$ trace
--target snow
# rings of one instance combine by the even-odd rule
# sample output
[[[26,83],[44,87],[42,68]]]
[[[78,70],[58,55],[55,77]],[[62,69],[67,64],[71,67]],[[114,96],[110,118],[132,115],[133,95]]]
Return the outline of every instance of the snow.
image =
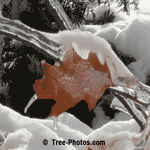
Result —
[[[146,0],[139,0],[140,8],[143,9],[141,8],[148,9],[150,10],[149,6],[150,4],[150,2]]]
[[[131,71],[138,79],[144,83],[146,82],[146,77],[147,75],[150,71],[149,63],[150,51],[149,52],[150,46],[150,21],[148,20],[141,20],[137,19],[132,22],[131,23],[128,27],[123,30],[116,36],[115,41],[115,45],[118,50],[124,54],[127,55],[134,57],[136,60],[136,62],[131,63],[128,67]]]
[[[90,128],[90,127],[83,123],[79,121],[78,120],[76,117],[71,114],[69,114],[65,112],[61,115],[60,115],[58,119],[60,119],[58,121],[63,124],[67,125],[68,126],[72,129],[77,130],[85,134],[86,135],[90,134],[90,133],[94,131]],[[71,120],[73,121],[70,121]]]
[[[150,21],[148,20],[140,20],[136,19],[138,20],[134,20],[130,25],[117,35],[116,39],[116,43],[117,49],[119,49],[126,54],[133,56],[135,56],[136,60],[138,60],[143,57],[149,56],[150,51],[149,53],[150,44],[149,46],[150,36],[150,24],[149,26]]]
[[[58,129],[55,131],[53,124],[53,121],[49,120],[31,119],[27,117],[22,116],[16,112],[4,106],[0,105],[0,119],[1,123],[0,125],[0,129],[5,131],[8,135],[3,145],[3,149],[16,149],[20,150],[20,146],[23,150],[30,150],[34,149],[41,150],[58,149],[70,150],[68,149],[75,150],[73,149],[75,148],[70,145],[65,145],[67,146],[57,145],[57,146],[52,144],[52,139],[61,140],[65,139],[70,137],[71,138],[77,139],[84,138],[85,135],[82,133],[72,129],[72,131],[68,126],[61,124],[58,123]],[[43,140],[46,139],[49,141],[47,146],[43,145]],[[73,137],[71,136],[74,135]]]
[[[130,23],[130,21],[116,21],[118,22],[108,23],[110,24],[98,25],[85,25],[80,28],[81,31],[87,31],[94,34],[99,34],[97,33],[103,31],[104,27],[105,28],[109,29],[106,27],[115,27],[120,29],[121,30],[122,30],[127,27]],[[117,29],[116,29],[116,30],[120,31]],[[105,33],[106,35],[106,30]],[[104,36],[106,36],[105,34]]]
[[[111,23],[107,26],[114,26],[120,28],[122,30],[126,28],[130,23],[130,21],[119,21],[117,22]]]
[[[100,140],[105,140],[106,145],[105,146],[113,149],[117,147],[118,149],[122,149],[122,143],[131,148],[134,144],[132,139],[139,136],[139,132],[140,128],[136,122],[132,118],[130,121],[110,122],[98,129],[94,131],[80,121],[78,119],[67,113],[62,114],[59,119],[58,123],[58,127],[55,131],[51,118],[47,120],[37,119],[32,119],[21,115],[7,107],[0,105],[0,129],[5,131],[8,135],[3,144],[2,149],[17,150],[34,150],[32,149],[41,150],[51,149],[60,150],[70,150],[83,149],[87,149],[87,146],[82,147],[82,145],[56,145],[52,145],[52,139],[60,140],[64,140],[73,139],[76,141],[81,140],[85,141],[89,140],[91,141],[99,139]],[[43,140],[48,139],[48,145],[43,145]],[[72,123],[66,123],[67,125],[64,124],[65,120]],[[115,143],[112,146],[111,143]],[[87,135],[83,134],[86,133]],[[94,148],[95,150],[95,145]]]
[[[131,121],[116,122],[112,122],[108,123],[101,128],[97,129],[98,130],[93,131],[88,127],[77,119],[73,119],[74,117],[65,113],[60,116],[60,122],[58,122],[58,127],[55,131],[52,120],[47,120],[33,119],[26,117],[22,116],[8,108],[0,105],[0,129],[8,133],[8,136],[5,141],[3,145],[3,149],[15,149],[30,150],[35,149],[39,150],[54,149],[63,149],[67,150],[71,149],[72,150],[81,148],[82,149],[81,145],[58,145],[56,146],[52,145],[52,139],[63,140],[67,141],[69,139],[80,140],[80,139],[84,140],[88,140],[93,141],[91,140],[101,139],[106,141],[106,146],[105,144],[106,149],[117,149],[115,148],[121,149],[123,144],[125,149],[133,149],[134,145],[133,138],[137,137],[139,132],[139,127],[136,122],[132,119]],[[117,57],[106,40],[88,32],[82,32],[77,30],[75,31],[64,31],[57,34],[52,34],[42,33],[47,37],[64,45],[64,53],[68,51],[73,48],[83,59],[87,59],[90,51],[96,52],[102,65],[106,59],[108,66],[112,73],[112,78],[115,77],[113,73],[117,70],[120,76],[133,76]],[[47,146],[42,143],[45,138],[49,141]],[[117,28],[114,27],[110,28],[107,28],[111,31]],[[112,61],[115,66],[116,67],[112,66]],[[86,145],[83,149],[87,149]],[[131,133],[135,131],[137,133]],[[92,148],[93,150],[93,146],[89,146]],[[94,150],[96,147],[94,145]]]
[[[102,38],[96,36],[88,32],[82,32],[78,30],[74,30],[76,31],[63,31],[56,35],[49,34],[42,32],[41,33],[47,37],[47,38],[52,39],[56,42],[60,43],[64,45],[64,49],[63,47],[64,53],[67,51],[68,51],[73,48],[74,48],[78,55],[81,56],[82,59],[87,59],[89,54],[89,52],[95,52],[97,55],[101,64],[105,64],[104,63],[106,60],[111,73],[112,80],[115,81],[116,76],[113,75],[117,73],[113,73],[115,70],[118,74],[118,76],[123,76],[121,77],[130,76],[131,78],[132,74],[131,73],[120,60],[112,50],[110,45],[109,45],[107,41],[106,41]],[[111,62],[112,60],[116,67],[116,70],[113,66],[112,68]]]
[[[104,148],[109,149],[119,149],[124,148],[124,150],[128,150],[130,147],[130,149],[134,149],[134,144],[133,146],[132,138],[138,136],[138,134],[135,134],[139,132],[139,128],[135,122],[133,121],[135,120],[132,120],[128,121],[122,121],[115,123],[117,122],[110,122],[105,125],[102,127],[94,131],[85,138],[90,141],[96,140],[94,141],[101,140],[105,140],[106,146],[105,144]],[[96,147],[94,146],[90,146],[90,148]],[[133,127],[134,125],[134,129]],[[98,147],[100,147],[99,145]]]
[[[101,30],[102,26],[98,25],[93,25],[95,26],[91,25],[83,25],[85,26],[81,27],[81,31],[89,31],[89,32],[94,34],[95,33],[100,30]]]
[[[111,149],[112,150],[120,149],[129,150],[133,150],[135,145],[134,138],[140,136],[140,128],[133,118],[127,121],[123,121],[111,122],[106,121],[103,126],[95,130],[92,129],[72,115],[67,113],[64,113],[59,116],[57,126],[57,130],[53,125],[53,118],[43,119],[32,119],[21,115],[7,107],[0,105],[0,130],[5,131],[8,135],[4,142],[3,146],[1,148],[4,150],[35,150],[74,150],[78,149],[83,150],[88,150],[88,146],[77,145],[56,145],[58,146],[52,144],[52,139],[61,140],[67,141],[69,139],[91,141],[96,140],[105,140],[106,145],[103,148],[107,150]],[[150,50],[150,23],[149,19],[150,11],[144,9],[140,11],[140,19],[133,20],[128,20],[124,14],[116,14],[116,18],[113,23],[101,26],[97,26],[87,25],[81,30],[87,32],[82,32],[77,30],[72,32],[68,31],[61,32],[58,34],[50,34],[42,33],[46,36],[51,39],[64,44],[64,53],[71,48],[74,48],[79,55],[84,59],[88,59],[88,55],[91,50],[96,52],[99,57],[99,61],[103,64],[106,59],[110,69],[113,73],[111,75],[113,76],[114,72],[114,68],[111,64],[113,61],[116,66],[118,71],[122,69],[120,75],[125,76],[132,75],[128,70],[116,56],[113,52],[108,42],[114,43],[117,49],[122,52],[136,58],[136,62],[131,63],[128,67],[135,76],[144,83],[146,82],[146,76],[150,70],[149,58]],[[95,10],[97,16],[100,17],[99,13],[109,9],[108,7],[102,5]],[[116,107],[125,108],[118,101],[116,98],[111,105]],[[150,138],[146,145],[144,150],[149,150],[150,144]],[[102,149],[99,147],[93,146],[89,146],[93,150]],[[147,1],[142,0],[141,8],[145,7],[144,3],[147,3]],[[43,142],[44,138],[48,140],[48,145],[44,145]],[[116,10],[112,7],[110,12],[116,12]],[[107,59],[109,56],[113,60]],[[91,13],[89,18],[91,19]],[[98,123],[97,126],[101,126]],[[82,52],[80,51],[82,48]]]
[[[67,47],[72,47],[72,46],[77,50],[82,48],[84,52],[80,54],[81,56],[86,53],[88,53],[88,50],[91,44],[92,38],[93,40],[93,36],[91,33],[95,33],[95,35],[103,38],[108,41],[110,41],[116,43],[117,48],[122,51],[126,51],[130,54],[133,54],[137,59],[138,60],[141,56],[141,52],[145,51],[144,57],[147,53],[149,48],[148,42],[149,44],[149,21],[145,20],[138,20],[130,21],[132,20],[124,21],[120,21],[106,25],[98,27],[87,26],[92,29],[88,30],[89,31],[94,30],[90,33],[85,33],[88,38],[90,35],[89,41],[87,37],[86,41],[80,39],[82,38],[76,39],[78,33],[79,35],[78,31],[71,33],[61,33],[59,37],[55,36],[51,38],[54,39],[59,42],[64,44],[65,46],[67,43],[71,43],[71,41],[76,41],[78,43],[78,47],[75,43],[71,44],[68,44]],[[124,146],[124,149],[133,149],[134,143],[132,142],[133,140],[133,135],[138,136],[135,134],[131,134],[131,130],[137,133],[139,133],[139,128],[136,123],[131,122],[134,120],[130,120],[125,123],[124,121],[115,123],[108,123],[101,128],[98,129],[93,132],[86,137],[86,140],[92,140],[97,136],[99,137],[95,139],[105,139],[108,143],[109,146],[106,149],[112,148],[117,149],[122,149]],[[104,42],[106,46],[107,45],[103,40],[99,38],[99,44],[100,42],[102,45],[100,47],[102,47],[103,44],[102,44]],[[118,142],[114,143],[114,147],[109,145],[109,142],[112,144],[111,142],[116,140]],[[95,40],[95,44],[92,45],[93,49],[97,49],[96,43],[97,43]],[[149,149],[149,140],[145,148],[145,149]],[[143,45],[147,48],[146,49],[138,48],[142,45]],[[104,57],[100,58],[101,63],[105,62],[103,61]],[[88,56],[89,55],[84,55],[83,57],[85,60]],[[135,55],[135,51],[139,50],[137,54],[138,55]],[[85,146],[80,149],[88,149]],[[116,40],[115,38],[115,42],[113,38],[117,35]],[[129,132],[120,133],[122,131],[127,131]],[[139,40],[135,39],[135,37],[139,37]],[[110,132],[108,133],[104,132],[106,127],[106,132]],[[131,50],[134,53],[130,53],[130,51]],[[96,27],[98,31],[96,33]],[[128,52],[127,49],[128,48],[130,49]],[[101,55],[104,56],[102,53],[101,51]],[[119,133],[120,134],[116,134],[118,131]],[[138,67],[139,69],[139,63],[138,65],[137,63]],[[64,37],[65,35],[65,38],[61,38]],[[67,35],[70,34],[70,36]],[[60,36],[63,35],[62,37]],[[134,41],[133,43],[131,42]],[[84,49],[83,47],[84,44]],[[111,139],[110,141],[108,140]]]
[[[118,27],[112,26],[108,27],[107,27],[96,33],[94,34],[97,36],[105,39],[107,42],[114,43],[115,41],[114,42],[116,35],[122,30]]]

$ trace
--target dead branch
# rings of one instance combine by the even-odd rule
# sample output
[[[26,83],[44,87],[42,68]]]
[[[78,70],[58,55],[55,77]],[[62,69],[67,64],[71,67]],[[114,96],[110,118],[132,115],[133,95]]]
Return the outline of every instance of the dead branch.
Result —
[[[1,17],[0,18],[0,34],[5,36],[13,38],[22,42],[23,44],[28,45],[34,48],[39,52],[43,54],[47,59],[51,58],[56,61],[59,62],[61,62],[61,58],[62,54],[61,55],[62,49],[62,45],[60,45],[55,42],[48,39],[37,31],[25,25],[19,21],[15,21],[11,20]]]

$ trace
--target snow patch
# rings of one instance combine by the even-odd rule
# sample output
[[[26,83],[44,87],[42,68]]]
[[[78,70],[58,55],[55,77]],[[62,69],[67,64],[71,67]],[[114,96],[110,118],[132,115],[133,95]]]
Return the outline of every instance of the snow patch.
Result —
[[[8,133],[8,136],[3,145],[2,148],[11,150],[17,148],[15,149],[21,150],[19,149],[26,150],[32,150],[30,149],[43,150],[55,149],[61,150],[59,149],[66,150],[74,150],[74,147],[70,145],[57,145],[53,145],[52,140],[53,139],[59,140],[63,140],[67,135],[66,129],[68,132],[69,131],[69,127],[66,128],[65,125],[60,124],[59,127],[59,131],[58,129],[59,134],[63,136],[64,137],[59,137],[55,132],[55,130],[53,126],[53,121],[48,120],[36,119],[31,119],[27,117],[22,116],[16,112],[4,106],[0,105],[0,120],[1,124],[0,125],[0,129]],[[75,139],[75,137],[81,138],[85,135],[84,134],[77,131],[71,130],[71,138],[73,134]],[[43,141],[45,139],[49,140],[48,145],[44,146]],[[60,131],[62,130],[60,129],[65,129],[65,132],[64,134],[64,130]]]
[[[88,126],[82,122],[74,116],[71,114],[65,112],[58,117],[58,121],[62,124],[64,124],[68,126],[72,129],[77,130],[85,134],[86,135],[90,134],[90,133],[94,131]]]
[[[95,34],[97,36],[105,39],[107,42],[114,43],[116,35],[121,31],[119,28],[114,26],[110,26],[110,27],[105,28]]]
[[[80,30],[83,31],[88,31],[94,34],[95,33],[103,28],[102,27],[101,25],[83,25]]]
[[[146,82],[146,78],[150,71],[150,63],[149,59],[150,55],[150,21],[148,20],[137,20],[139,19],[132,21],[130,25],[119,33],[116,37],[115,40],[115,45],[118,51],[121,52],[125,55],[130,56],[136,59],[136,62],[131,63],[128,67],[131,71],[140,81],[144,83]]]
[[[117,35],[115,41],[117,49],[126,54],[131,55],[129,56],[134,56],[137,60],[142,58],[146,59],[145,58],[149,57],[150,53],[149,48],[150,50],[150,44],[149,46],[150,38],[150,21],[148,20],[134,20],[130,25]]]
[[[84,32],[77,30],[73,31],[64,31],[60,32],[57,34],[50,34],[41,32],[45,35],[45,36],[51,40],[51,39],[56,42],[63,44],[64,46],[63,51],[64,49],[64,54],[67,50],[68,51],[73,48],[72,46],[72,42],[74,42],[78,44],[78,48],[76,49],[74,46],[75,51],[79,54],[80,53],[81,55],[80,49],[86,49],[87,52],[93,52],[100,56],[105,60],[109,60],[113,62],[111,65],[111,62],[110,64],[110,68],[108,64],[108,66],[110,70],[111,70],[112,64],[115,65],[118,70],[119,68],[118,76],[123,76],[123,77],[127,75],[127,76],[130,75],[132,76],[131,72],[130,72],[113,51],[107,41],[102,38],[98,37],[97,36],[92,34],[88,32]],[[102,59],[100,57],[99,61],[103,64],[103,61],[101,62]],[[80,56],[83,57],[85,56]],[[89,50],[91,51],[88,51]],[[113,76],[113,73],[112,74]]]
[[[76,141],[81,141],[79,140],[85,141],[89,140],[90,142],[100,140],[106,141],[103,147],[107,150],[112,149],[122,149],[124,146],[126,150],[128,149],[134,150],[134,144],[133,139],[140,136],[139,132],[140,128],[134,119],[127,121],[110,122],[106,124],[100,128],[94,131],[92,130],[77,119],[71,115],[67,113],[62,114],[60,117],[60,122],[58,122],[58,127],[55,131],[53,124],[53,121],[49,120],[39,119],[33,119],[23,116],[4,106],[0,105],[0,122],[6,125],[4,126],[0,124],[0,129],[6,131],[7,131],[8,135],[1,149],[18,150],[34,150],[32,149],[41,150],[74,150],[78,149],[83,150],[87,150],[88,146],[84,145],[58,145],[56,146],[52,144],[52,139],[69,141],[67,139],[73,139]],[[48,140],[48,144],[44,146],[43,142],[44,138]],[[89,146],[94,150],[101,147]],[[149,143],[149,139],[146,145],[147,149],[148,150]],[[66,121],[68,125],[62,123]],[[86,132],[87,136],[83,133],[81,132]],[[75,127],[77,129],[71,129]]]
[[[128,20],[128,18],[125,14],[121,12],[117,13],[117,11],[115,7],[114,6],[110,6],[110,14],[114,13],[115,17],[114,21],[112,22],[123,21]],[[109,10],[109,7],[106,5],[101,5],[97,7],[96,7],[94,11],[94,12],[96,15],[96,16],[98,20],[101,16],[102,18],[102,16],[104,13],[104,12]]]
[[[99,146],[94,145],[86,146],[81,147],[81,150],[87,150],[88,146],[89,147],[93,150],[97,150],[101,149],[112,150],[120,149],[129,150],[134,150],[135,146],[133,140],[135,137],[139,137],[140,134],[138,134],[140,129],[140,128],[137,124],[132,118],[131,120],[127,121],[110,122],[101,127],[102,128],[97,129],[90,134],[86,137],[86,140],[93,141],[93,140],[95,141],[99,140],[100,141],[105,141],[105,147],[104,145],[102,146],[99,145]]]

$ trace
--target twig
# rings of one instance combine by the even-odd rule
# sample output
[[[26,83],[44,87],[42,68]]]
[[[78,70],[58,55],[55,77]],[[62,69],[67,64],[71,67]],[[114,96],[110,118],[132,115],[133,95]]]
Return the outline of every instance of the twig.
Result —
[[[149,115],[144,129],[141,135],[141,136],[134,138],[133,137],[133,142],[134,142],[136,146],[134,150],[144,150],[144,148],[148,139],[150,135],[150,117]]]
[[[111,87],[108,89],[110,89],[117,93],[122,95],[126,98],[128,98],[132,100],[132,101],[141,105],[147,108],[150,104],[150,103],[146,103],[148,102],[142,100],[137,97],[137,92],[135,91],[133,91],[133,89],[128,90],[130,89],[127,88],[126,87],[122,87],[122,91],[119,87],[119,91],[117,87]],[[130,91],[132,90],[132,92]]]
[[[41,53],[48,59],[52,58],[54,60],[61,63],[62,51],[62,45],[57,44],[57,43],[52,41],[48,39],[37,31],[29,27],[18,21],[15,21],[11,20],[1,17],[0,18],[0,34],[6,36],[13,38],[22,42],[26,45],[28,45],[34,48]]]
[[[143,116],[143,118],[140,118],[139,113],[137,115],[137,111],[133,111],[133,106],[128,102],[130,101],[128,101],[121,95],[115,92],[114,90],[110,89],[109,89],[118,99],[125,107],[129,112],[132,117],[134,118],[141,128],[141,130],[144,130],[144,128],[146,124],[146,121]]]
[[[75,29],[75,25],[74,27],[71,21],[67,15],[66,14],[63,8],[57,0],[49,0],[50,3],[53,8],[57,10],[56,11],[58,14],[59,18],[63,21],[66,28],[66,29],[71,30]]]
[[[125,8],[123,7],[122,9],[117,12],[116,13],[116,14],[123,10]],[[133,4],[133,3],[132,1],[129,5]]]

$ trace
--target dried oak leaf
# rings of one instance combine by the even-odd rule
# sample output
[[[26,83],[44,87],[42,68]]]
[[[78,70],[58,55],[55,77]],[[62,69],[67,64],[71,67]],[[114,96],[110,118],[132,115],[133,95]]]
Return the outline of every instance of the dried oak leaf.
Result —
[[[47,34],[44,35],[50,39],[54,38],[58,43],[64,44],[64,48],[65,54],[63,59],[63,63],[60,65],[56,65],[52,66],[47,63],[42,64],[44,71],[44,75],[42,79],[35,81],[34,88],[36,92],[38,99],[54,99],[56,102],[51,111],[50,116],[58,116],[62,113],[70,108],[75,106],[79,101],[84,100],[88,103],[89,110],[94,109],[98,100],[100,99],[103,94],[105,90],[111,86],[124,86],[135,89],[141,86],[141,84],[132,74],[127,68],[119,59],[116,55],[112,50],[110,46],[104,39],[97,37],[93,34],[76,31],[68,32],[70,31],[64,31],[55,36]]]
[[[52,109],[51,116],[57,116],[65,111],[71,107],[74,107],[79,101],[84,100],[88,103],[89,110],[94,109],[98,100],[102,96],[104,92],[112,83],[110,78],[110,74],[106,63],[103,65],[101,65],[95,53],[91,53],[89,54],[89,58],[86,60],[82,59],[73,49],[70,51],[70,55],[65,58],[61,66],[52,66],[47,63],[43,64],[42,65],[44,69],[44,76],[41,80],[37,80],[35,85],[34,86],[38,99],[55,99],[56,103],[54,107]]]

